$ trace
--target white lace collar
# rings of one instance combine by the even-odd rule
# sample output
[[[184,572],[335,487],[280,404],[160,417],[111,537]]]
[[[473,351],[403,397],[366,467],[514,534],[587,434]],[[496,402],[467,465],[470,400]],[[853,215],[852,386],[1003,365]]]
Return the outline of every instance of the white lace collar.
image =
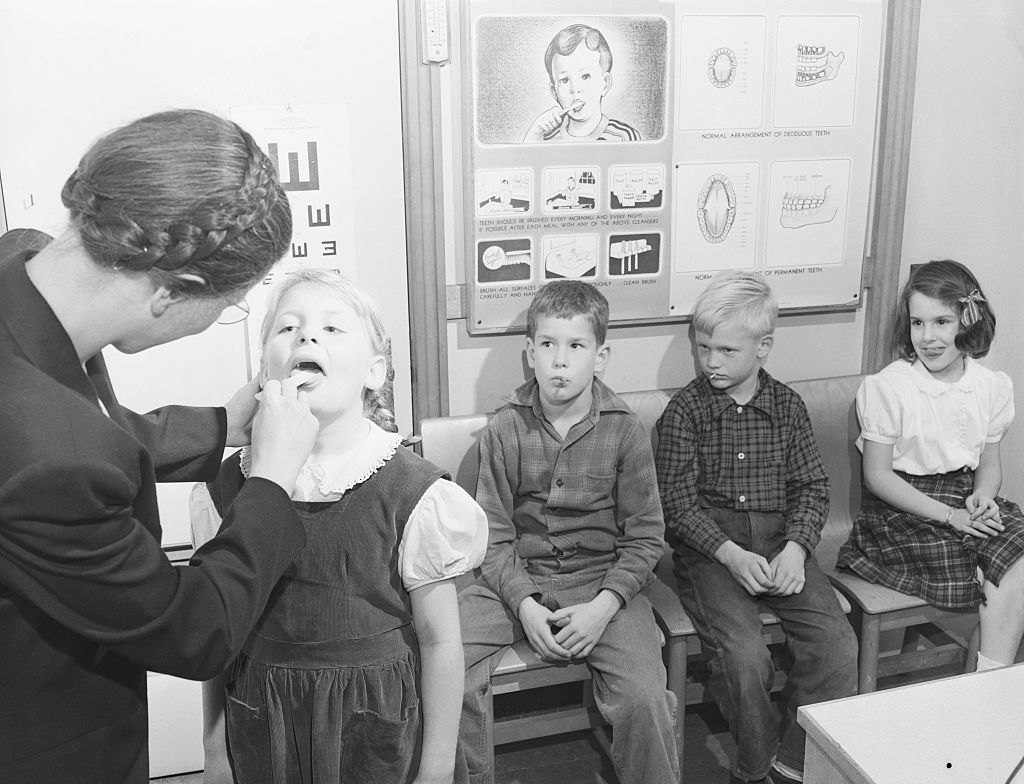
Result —
[[[346,492],[367,479],[378,470],[396,453],[402,442],[402,435],[385,431],[375,424],[367,420],[367,433],[357,444],[339,454],[318,462],[308,459],[300,472],[291,499],[299,501],[324,501],[337,500]],[[251,467],[251,456],[249,446],[241,449],[240,466],[243,476],[248,478]]]

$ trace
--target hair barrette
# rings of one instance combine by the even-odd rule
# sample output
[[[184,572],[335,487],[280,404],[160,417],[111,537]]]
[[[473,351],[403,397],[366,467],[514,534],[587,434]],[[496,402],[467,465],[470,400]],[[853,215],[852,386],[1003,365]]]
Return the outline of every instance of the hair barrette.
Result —
[[[981,319],[981,312],[978,303],[987,301],[980,293],[979,289],[976,288],[965,296],[959,298],[959,302],[963,304],[960,320],[964,327],[968,328]]]

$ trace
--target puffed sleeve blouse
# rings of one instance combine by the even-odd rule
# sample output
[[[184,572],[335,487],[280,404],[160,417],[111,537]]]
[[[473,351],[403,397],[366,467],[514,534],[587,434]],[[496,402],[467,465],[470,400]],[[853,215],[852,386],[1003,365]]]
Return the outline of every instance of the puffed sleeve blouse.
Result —
[[[967,357],[963,377],[952,383],[936,379],[918,362],[896,361],[864,380],[857,393],[856,404],[861,430],[856,446],[862,451],[864,441],[893,445],[893,469],[918,476],[946,473],[964,468],[976,469],[985,444],[1000,442],[1014,416],[1012,381],[1005,373],[988,369],[973,359]]]
[[[455,482],[439,478],[427,489],[409,516],[399,548],[399,574],[407,591],[468,572],[480,565],[486,552],[488,527],[485,513],[471,496]],[[383,430],[368,421],[367,434],[360,442],[346,451],[321,461],[307,460],[300,473],[291,499],[303,502],[326,502],[338,500],[350,489],[367,479],[386,464],[401,446],[401,436]],[[205,484],[196,484],[191,492],[190,507],[194,546],[199,547],[217,533],[221,521]],[[246,447],[241,458],[242,473],[247,475],[252,461]]]

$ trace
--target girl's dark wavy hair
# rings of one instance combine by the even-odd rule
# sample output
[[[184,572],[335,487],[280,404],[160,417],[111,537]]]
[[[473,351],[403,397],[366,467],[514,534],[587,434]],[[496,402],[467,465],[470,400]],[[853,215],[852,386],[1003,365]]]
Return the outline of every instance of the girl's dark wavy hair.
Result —
[[[955,340],[955,346],[967,355],[976,358],[984,357],[988,352],[995,336],[996,318],[988,300],[976,302],[980,317],[971,327],[965,327],[959,320],[966,305],[960,300],[976,290],[984,298],[984,293],[973,273],[965,265],[949,259],[931,261],[915,269],[901,291],[894,310],[889,341],[892,358],[911,361],[917,357],[910,336],[909,300],[914,291],[941,302],[957,315],[959,328]]]

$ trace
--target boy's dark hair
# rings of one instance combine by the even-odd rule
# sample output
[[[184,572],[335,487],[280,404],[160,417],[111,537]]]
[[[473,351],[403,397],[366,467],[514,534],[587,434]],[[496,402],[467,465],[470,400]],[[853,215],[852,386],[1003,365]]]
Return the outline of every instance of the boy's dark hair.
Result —
[[[549,44],[545,54],[545,65],[552,83],[554,79],[552,72],[552,63],[555,55],[566,56],[574,52],[581,42],[585,42],[588,49],[599,52],[599,63],[603,72],[607,73],[611,71],[613,60],[610,48],[603,34],[595,28],[582,24],[573,24],[558,32]]]
[[[590,321],[598,346],[603,345],[606,338],[609,319],[609,307],[607,299],[597,288],[590,284],[579,280],[561,280],[548,283],[536,293],[528,311],[527,320],[527,336],[532,339],[535,335],[537,323],[542,316],[570,319],[576,316],[584,316]]]
[[[945,304],[962,320],[965,310],[970,306],[976,309],[978,318],[968,326],[962,321],[958,322],[959,328],[955,340],[956,348],[974,358],[984,357],[988,352],[995,335],[996,318],[975,276],[965,265],[953,260],[933,260],[915,269],[901,291],[894,312],[890,337],[890,347],[893,358],[911,360],[917,358],[910,336],[909,300],[914,291]]]

